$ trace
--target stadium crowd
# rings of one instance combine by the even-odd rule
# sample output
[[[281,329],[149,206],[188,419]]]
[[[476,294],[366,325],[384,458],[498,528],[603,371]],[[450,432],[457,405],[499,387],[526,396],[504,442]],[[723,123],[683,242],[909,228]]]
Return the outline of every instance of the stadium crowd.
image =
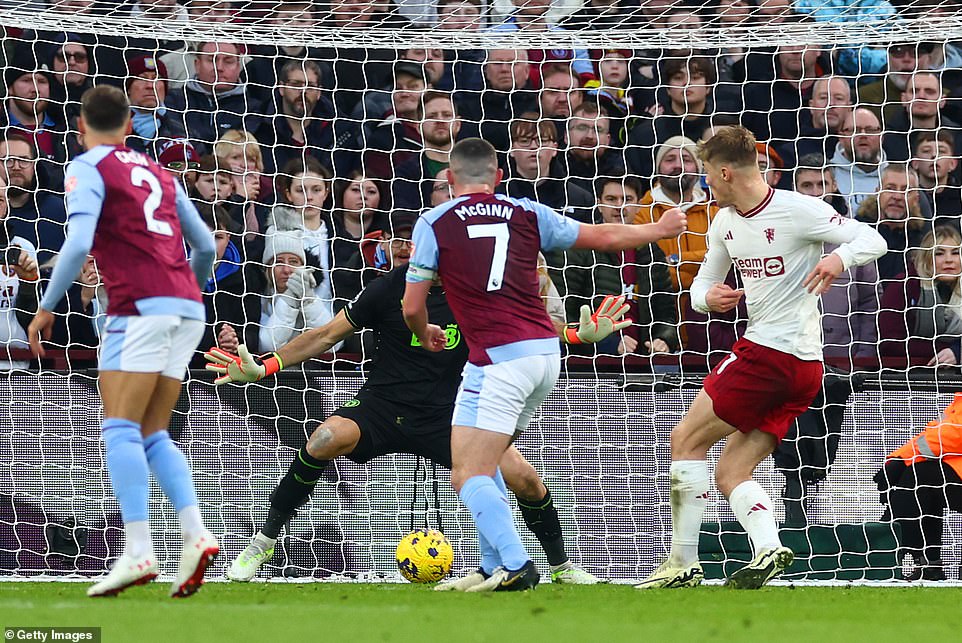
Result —
[[[676,205],[687,212],[689,229],[680,237],[623,253],[572,251],[545,256],[549,273],[571,320],[582,303],[598,303],[606,293],[631,294],[633,326],[621,336],[585,350],[606,354],[672,354],[719,358],[729,350],[746,316],[744,309],[707,317],[692,310],[686,294],[705,254],[707,226],[718,209],[702,176],[696,146],[717,128],[740,122],[756,134],[759,163],[770,185],[822,198],[840,213],[876,225],[890,250],[877,264],[849,270],[823,298],[825,357],[847,366],[959,365],[962,318],[961,249],[962,50],[950,42],[902,42],[880,49],[793,44],[759,49],[464,50],[304,47],[203,40],[190,42],[29,30],[7,25],[2,51],[4,89],[0,142],[5,198],[0,199],[0,236],[6,264],[0,274],[0,347],[26,348],[25,328],[65,235],[64,165],[81,151],[77,122],[80,94],[93,85],[111,83],[126,90],[134,116],[128,146],[151,156],[180,177],[217,240],[218,262],[205,290],[209,329],[202,346],[274,351],[298,332],[324,324],[378,274],[410,258],[410,231],[419,213],[450,198],[444,173],[454,141],[480,135],[499,150],[505,177],[499,189],[510,196],[533,198],[581,221],[651,222]],[[828,19],[823,3],[785,0],[720,0],[709,2],[587,0],[579,10],[559,17],[548,0],[515,0],[517,7],[485,6],[481,0],[438,0],[429,18],[445,29],[545,30],[641,25],[668,30],[725,25],[779,24]],[[410,26],[410,7],[383,0],[334,0],[322,6],[300,1],[245,3],[226,0],[141,0],[124,4],[58,0],[53,9],[199,23],[253,20],[293,28],[364,26],[395,29]],[[96,347],[105,308],[95,264],[89,262],[64,302],[52,342],[62,347]],[[857,20],[864,5],[895,14],[899,7],[878,3],[829,3]],[[350,353],[366,349],[357,337],[339,348]],[[44,11],[42,1],[9,4]],[[953,3],[937,2],[929,10],[944,10]]]

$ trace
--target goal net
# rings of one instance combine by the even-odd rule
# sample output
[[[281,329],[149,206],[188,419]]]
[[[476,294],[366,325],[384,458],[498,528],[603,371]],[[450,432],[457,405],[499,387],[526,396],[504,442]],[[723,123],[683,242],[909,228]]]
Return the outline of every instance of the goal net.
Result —
[[[0,3],[5,96],[0,146],[8,197],[0,240],[37,258],[46,276],[65,234],[64,167],[84,149],[77,122],[82,91],[104,83],[125,89],[134,111],[128,144],[174,171],[221,242],[215,276],[205,290],[209,328],[203,344],[274,350],[305,329],[325,324],[383,272],[408,260],[410,226],[419,213],[451,198],[443,172],[452,141],[479,135],[498,149],[506,195],[533,198],[583,222],[648,223],[676,204],[688,212],[689,232],[629,253],[546,252],[543,285],[549,313],[569,321],[609,293],[630,296],[632,328],[592,347],[566,347],[562,379],[517,445],[542,475],[560,512],[568,556],[593,574],[618,580],[641,579],[661,561],[670,545],[669,437],[707,374],[745,330],[746,310],[708,317],[692,310],[687,291],[705,253],[707,225],[717,211],[694,151],[716,128],[742,123],[758,139],[758,161],[770,185],[814,196],[880,230],[891,249],[877,264],[844,272],[822,302],[827,373],[823,391],[756,476],[775,502],[784,541],[798,553],[790,580],[892,580],[906,573],[956,580],[962,545],[962,486],[949,436],[962,427],[946,422],[943,453],[933,453],[919,479],[902,478],[922,463],[882,469],[888,457],[940,416],[958,389],[962,315],[958,255],[962,209],[962,16],[953,0],[763,0],[517,1],[333,0],[329,3],[213,0],[114,2],[11,0]],[[94,353],[103,327],[105,302],[95,265],[88,265],[61,309],[49,360],[38,370],[25,351],[25,326],[36,304],[12,267],[0,271],[0,498],[0,578],[68,578],[101,575],[121,550],[122,527],[103,461]],[[346,340],[330,355],[251,387],[214,387],[198,353],[170,428],[192,465],[203,514],[230,562],[264,523],[271,491],[315,425],[356,394],[377,351],[369,329]],[[441,528],[456,547],[455,572],[477,566],[477,536],[443,469],[411,455],[389,455],[363,466],[340,458],[290,525],[260,578],[398,579],[393,550],[403,533],[427,525]],[[751,557],[751,549],[726,500],[713,490],[699,545],[709,578],[721,578]],[[175,517],[158,487],[151,494],[151,524],[156,552],[170,574],[181,544]],[[308,284],[292,306],[279,303],[293,268],[303,263]],[[540,566],[546,559],[519,517],[519,532]],[[778,272],[768,258],[750,269]]]

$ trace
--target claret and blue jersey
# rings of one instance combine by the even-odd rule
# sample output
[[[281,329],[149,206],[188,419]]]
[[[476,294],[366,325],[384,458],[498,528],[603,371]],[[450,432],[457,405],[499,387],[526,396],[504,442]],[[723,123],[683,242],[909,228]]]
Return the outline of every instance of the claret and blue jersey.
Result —
[[[470,348],[469,362],[484,365],[529,356],[560,352],[557,333],[546,313],[540,296],[537,269],[538,250],[570,249],[578,237],[579,223],[529,199],[516,199],[502,195],[481,193],[462,196],[429,210],[418,220],[412,236],[415,247],[406,279],[411,282],[430,280],[440,274],[452,309]]]
[[[204,321],[205,314],[199,286],[209,277],[215,253],[212,236],[180,185],[169,172],[144,155],[125,147],[101,145],[79,156],[68,165],[65,182],[68,217],[68,235],[41,305],[45,310],[52,310],[79,273],[88,253],[94,256],[108,294],[108,316],[171,315]],[[185,237],[191,247],[192,255],[189,264],[184,244]]]

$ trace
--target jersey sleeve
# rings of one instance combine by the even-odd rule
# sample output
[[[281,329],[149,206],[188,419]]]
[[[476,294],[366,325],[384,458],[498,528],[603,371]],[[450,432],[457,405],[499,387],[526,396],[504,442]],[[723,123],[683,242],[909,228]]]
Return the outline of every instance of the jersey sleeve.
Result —
[[[345,315],[350,324],[357,329],[378,327],[388,308],[394,306],[399,307],[401,295],[393,286],[397,278],[393,271],[391,273],[377,278],[366,287],[345,310]],[[403,267],[399,271],[404,272]]]
[[[176,199],[176,209],[184,237],[191,249],[190,266],[202,290],[212,273],[214,262],[216,258],[216,248],[212,234],[191,202],[179,181],[175,181]]]
[[[537,218],[542,250],[565,250],[571,248],[577,240],[580,226],[578,221],[564,216],[549,207],[539,203],[528,201],[528,205],[533,209]]]
[[[73,161],[68,166],[65,178],[66,195],[65,199],[68,217],[67,234],[40,305],[45,310],[51,311],[57,306],[80,272],[93,244],[106,190],[102,177],[96,168],[83,161]]]
[[[722,237],[721,226],[716,224],[719,218],[716,218],[709,227],[708,238],[708,249],[703,262],[691,285],[690,293],[692,306],[696,311],[706,314],[711,312],[706,300],[708,290],[715,284],[724,282],[732,264],[732,260]]]
[[[438,264],[438,248],[437,239],[432,226],[421,216],[416,223],[412,235],[414,250],[409,263],[406,279],[409,282],[414,283],[433,280],[437,274]]]
[[[77,160],[69,164],[66,171],[64,183],[66,192],[65,201],[68,219],[75,215],[89,215],[99,219],[105,197],[106,189],[102,176],[97,168],[82,160]]]
[[[839,245],[834,251],[842,260],[844,269],[869,263],[885,254],[888,250],[886,241],[878,232],[865,223],[844,216],[835,211],[830,205],[819,199],[812,198],[808,216],[795,218],[800,235],[808,240]]]

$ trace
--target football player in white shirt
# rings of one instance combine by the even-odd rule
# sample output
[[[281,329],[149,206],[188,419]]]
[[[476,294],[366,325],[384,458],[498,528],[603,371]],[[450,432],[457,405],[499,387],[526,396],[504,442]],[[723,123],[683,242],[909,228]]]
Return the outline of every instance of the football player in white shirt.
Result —
[[[769,187],[758,169],[754,136],[743,127],[725,127],[701,145],[699,152],[714,197],[722,208],[710,224],[708,253],[691,287],[691,305],[701,313],[730,311],[745,295],[749,318],[747,330],[728,356],[710,373],[684,419],[672,430],[671,499],[673,534],[669,558],[636,588],[692,587],[700,584],[704,576],[698,557],[699,532],[709,493],[707,453],[716,442],[727,440],[715,470],[716,483],[751,539],[755,557],[746,567],[734,572],[725,584],[738,589],[757,589],[791,565],[795,553],[781,544],[770,497],[751,477],[758,464],[772,453],[794,419],[808,408],[822,384],[822,349],[818,295],[826,291],[840,273],[852,266],[867,264],[887,252],[885,240],[866,224],[842,216],[820,199]],[[735,290],[723,283],[732,263],[741,275],[745,290]],[[823,242],[840,245],[823,258]]]

